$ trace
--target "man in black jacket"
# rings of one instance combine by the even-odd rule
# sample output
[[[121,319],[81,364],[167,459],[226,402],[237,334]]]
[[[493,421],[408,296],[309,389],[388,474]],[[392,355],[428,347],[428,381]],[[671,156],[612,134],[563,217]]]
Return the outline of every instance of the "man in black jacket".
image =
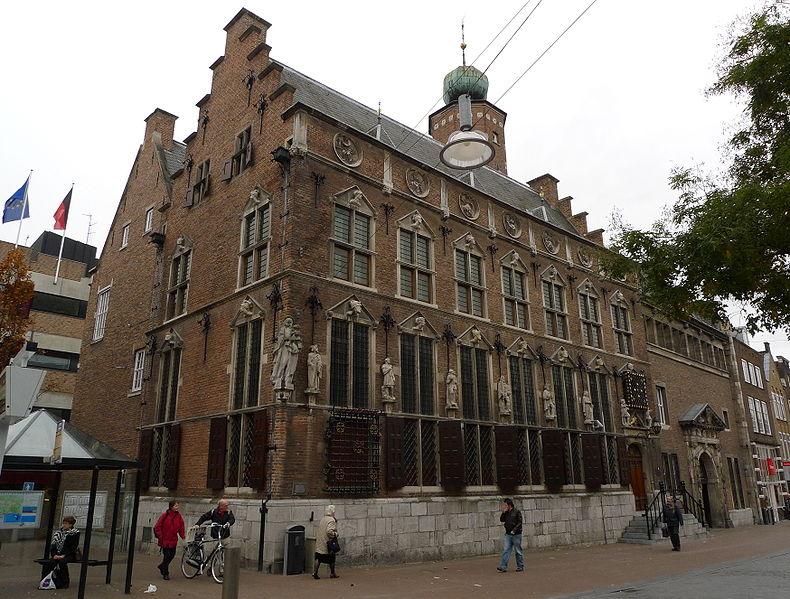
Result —
[[[508,567],[511,551],[515,549],[516,559],[517,571],[521,573],[524,569],[522,542],[522,515],[515,507],[512,499],[507,498],[502,501],[501,507],[502,513],[499,520],[504,524],[505,533],[503,539],[503,549],[500,564],[496,569],[500,572],[506,572]]]
[[[666,503],[663,508],[663,521],[668,530],[669,535],[672,543],[673,551],[680,551],[680,546],[679,526],[683,526],[683,518],[681,509],[673,496],[667,494]]]
[[[225,498],[219,500],[217,507],[207,512],[200,517],[196,524],[199,526],[205,522],[209,522],[228,526],[222,529],[212,528],[211,533],[212,538],[220,538],[224,539],[230,536],[230,528],[235,522],[235,517],[233,513],[229,508],[229,503]],[[221,531],[220,535],[217,531]]]

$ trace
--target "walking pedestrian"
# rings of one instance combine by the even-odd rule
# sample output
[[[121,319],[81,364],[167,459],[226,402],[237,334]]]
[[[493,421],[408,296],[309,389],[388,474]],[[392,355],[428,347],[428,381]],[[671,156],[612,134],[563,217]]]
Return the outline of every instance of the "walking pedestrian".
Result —
[[[164,580],[169,580],[169,565],[175,556],[178,543],[178,537],[185,538],[185,526],[184,521],[179,511],[181,505],[176,501],[170,501],[167,510],[161,514],[154,527],[154,533],[158,541],[158,545],[162,550],[163,558],[158,568]]]
[[[53,580],[57,589],[68,589],[70,584],[69,570],[67,563],[79,560],[79,543],[80,533],[75,527],[76,519],[70,515],[63,518],[62,525],[53,535],[50,548],[51,558],[49,572],[56,570],[53,574]]]
[[[316,528],[316,543],[314,559],[313,579],[320,579],[319,572],[319,568],[322,563],[329,565],[330,571],[330,578],[339,578],[335,570],[336,553],[340,550],[337,541],[338,536],[337,525],[337,519],[335,515],[335,506],[330,504],[326,508],[325,515],[319,522]]]
[[[505,498],[501,504],[501,510],[500,521],[504,524],[505,533],[503,537],[503,550],[501,556],[500,564],[496,570],[500,572],[507,572],[511,552],[515,550],[515,555],[517,570],[518,573],[524,571],[524,565],[522,545],[522,516],[520,511],[516,509],[511,498]]]
[[[681,551],[679,531],[679,527],[683,525],[683,518],[681,509],[675,499],[672,495],[667,495],[666,499],[666,503],[663,508],[663,521],[668,531],[671,541],[673,551]]]

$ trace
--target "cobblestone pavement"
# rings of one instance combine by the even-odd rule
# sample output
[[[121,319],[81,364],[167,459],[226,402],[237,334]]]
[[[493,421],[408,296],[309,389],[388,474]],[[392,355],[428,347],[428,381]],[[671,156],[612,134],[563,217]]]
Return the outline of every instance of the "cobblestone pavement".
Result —
[[[672,596],[695,599],[718,598],[758,599],[787,597],[790,576],[790,523],[784,522],[777,525],[713,531],[712,538],[686,541],[681,553],[672,552],[668,542],[650,546],[617,544],[604,546],[561,548],[526,553],[526,573],[496,573],[497,558],[493,556],[427,563],[348,568],[338,563],[339,580],[331,580],[326,576],[317,582],[307,575],[290,577],[260,574],[247,570],[241,571],[241,599],[410,599],[499,599],[503,597],[538,598],[569,596],[587,599],[610,597],[649,599]],[[222,589],[206,576],[193,580],[184,580],[176,567],[172,567],[173,580],[163,582],[156,572],[157,557],[137,555],[132,596],[144,599],[220,599]],[[11,544],[4,544],[0,553],[0,598],[43,597],[36,588],[38,572],[29,557]],[[104,570],[99,568],[91,569],[87,596],[91,599],[122,599],[123,564],[117,563],[111,587],[103,584]],[[72,568],[73,589],[45,593],[53,599],[76,597],[76,568]],[[155,594],[142,593],[151,582],[158,587]]]

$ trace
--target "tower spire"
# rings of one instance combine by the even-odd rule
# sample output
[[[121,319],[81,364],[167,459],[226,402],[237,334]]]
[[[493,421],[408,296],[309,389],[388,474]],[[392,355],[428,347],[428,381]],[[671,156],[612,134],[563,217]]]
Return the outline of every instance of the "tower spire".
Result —
[[[462,40],[461,41],[460,47],[462,51],[462,64],[464,67],[466,66],[465,51],[466,48],[464,30],[464,21],[462,17],[461,28],[461,36]]]

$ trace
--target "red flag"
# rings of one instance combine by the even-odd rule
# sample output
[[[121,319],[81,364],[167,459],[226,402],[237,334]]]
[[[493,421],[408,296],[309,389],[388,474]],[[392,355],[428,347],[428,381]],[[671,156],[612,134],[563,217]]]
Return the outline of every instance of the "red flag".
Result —
[[[71,199],[73,189],[71,189],[62,201],[54,214],[55,224],[53,228],[55,230],[65,230],[66,228],[68,217]]]

